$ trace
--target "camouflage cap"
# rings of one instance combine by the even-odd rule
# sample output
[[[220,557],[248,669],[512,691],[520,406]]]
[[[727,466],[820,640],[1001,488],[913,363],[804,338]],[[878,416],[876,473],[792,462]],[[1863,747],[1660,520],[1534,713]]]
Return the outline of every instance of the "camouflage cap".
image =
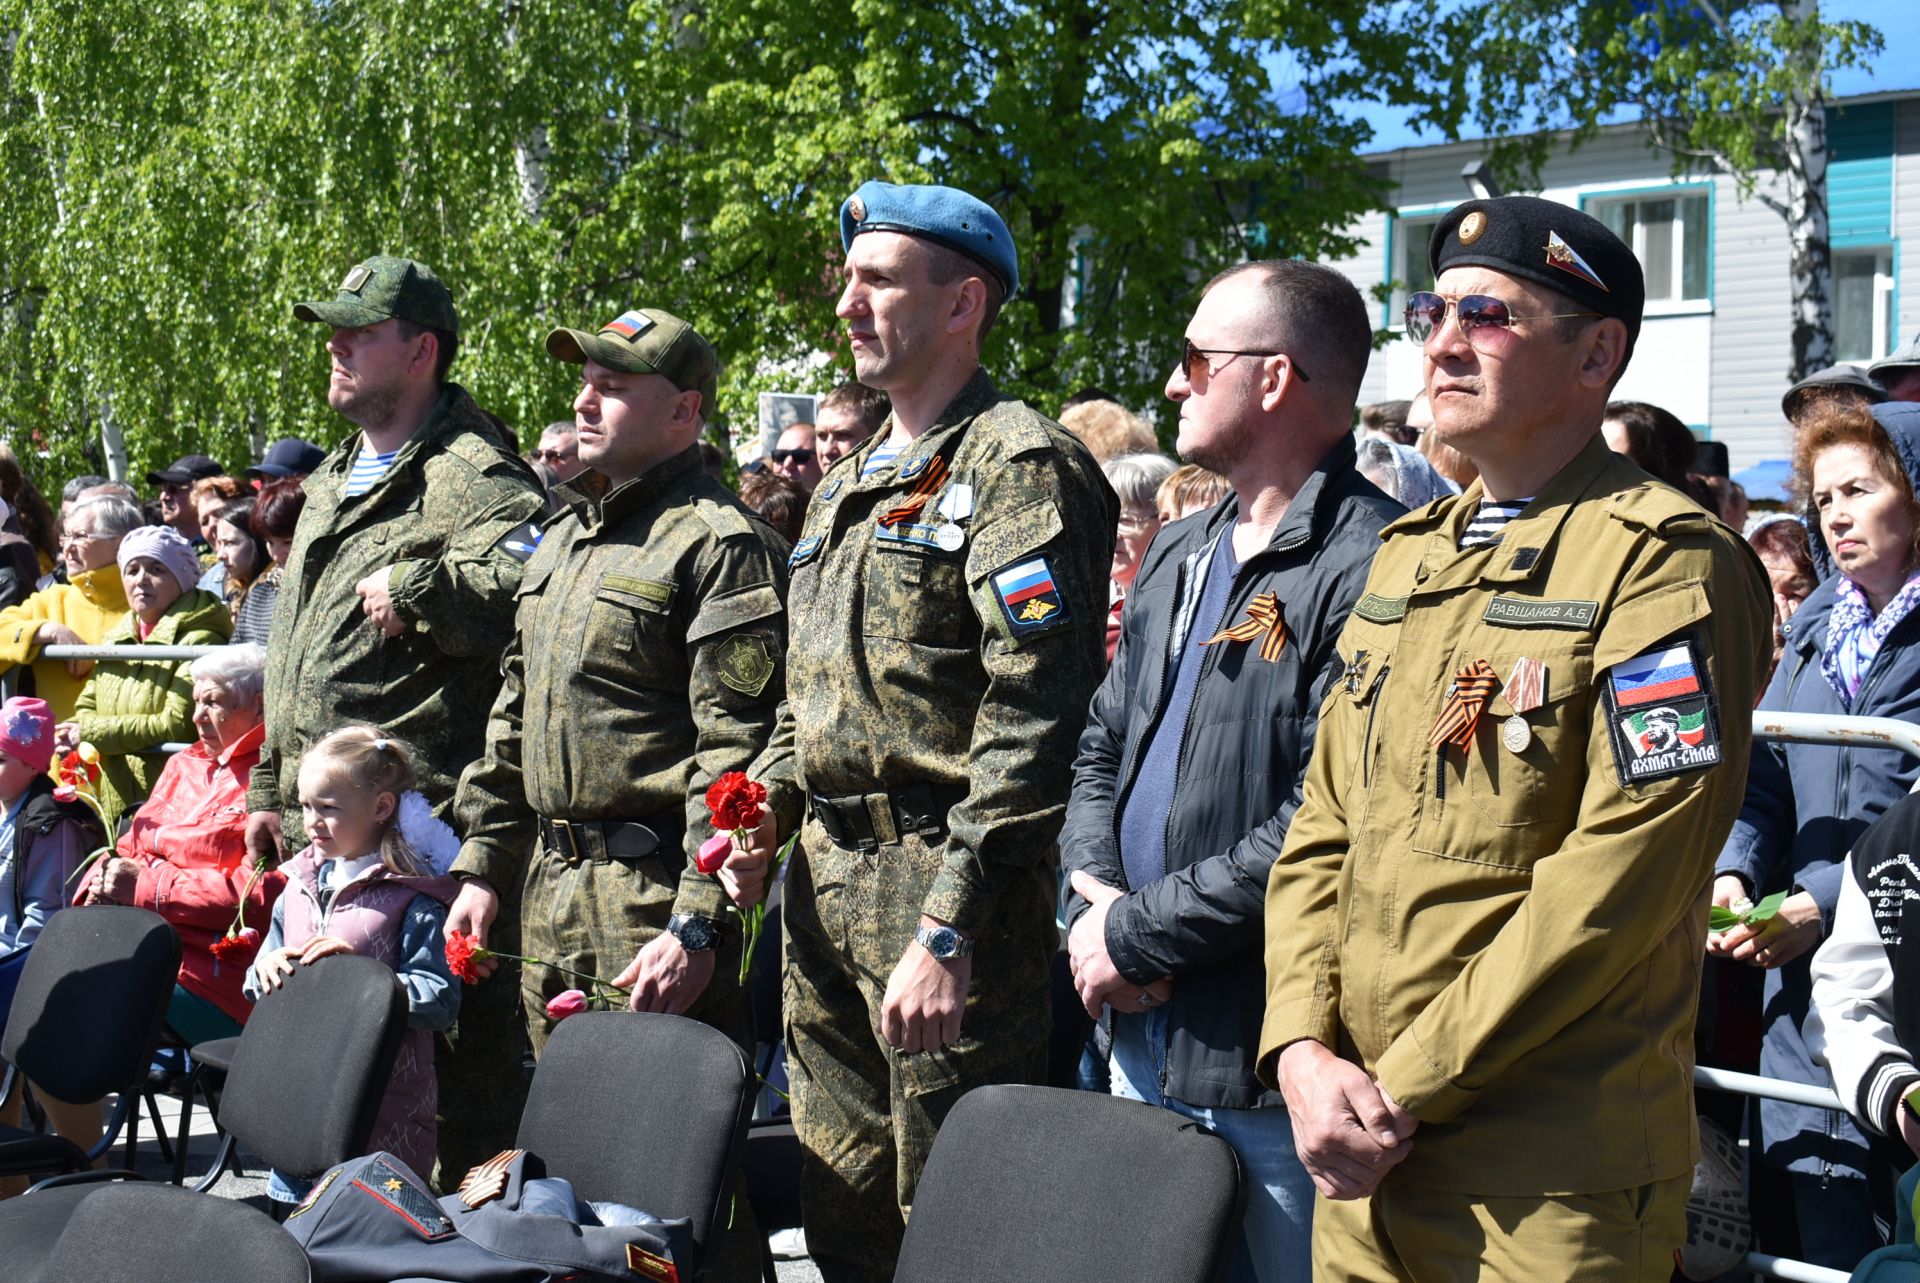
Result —
[[[374,255],[351,269],[343,279],[333,301],[296,303],[292,312],[298,320],[325,324],[337,328],[354,328],[376,324],[389,318],[404,320],[426,328],[459,334],[458,318],[449,289],[429,268],[415,260]]]
[[[713,418],[719,362],[710,344],[687,322],[670,313],[655,309],[628,310],[593,333],[564,328],[555,329],[546,337],[546,351],[556,359],[579,365],[591,360],[607,369],[663,376],[681,390],[700,392],[702,416]]]

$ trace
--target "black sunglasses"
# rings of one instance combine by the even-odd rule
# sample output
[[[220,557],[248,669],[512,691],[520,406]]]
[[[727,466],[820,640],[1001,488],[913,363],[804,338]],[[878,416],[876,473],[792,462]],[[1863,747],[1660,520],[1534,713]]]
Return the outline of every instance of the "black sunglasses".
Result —
[[[770,452],[771,459],[778,464],[790,461],[802,464],[812,461],[816,455],[816,451],[812,448],[802,448],[782,449],[776,448]]]
[[[1289,354],[1278,351],[1232,350],[1224,349],[1199,349],[1187,338],[1183,338],[1183,350],[1180,365],[1183,374],[1189,383],[1197,381],[1197,369],[1205,369],[1210,377],[1215,372],[1206,358],[1213,355],[1232,357],[1241,356],[1288,356],[1292,371],[1304,382],[1310,381],[1309,376]]]
[[[1453,310],[1463,334],[1469,338],[1481,327],[1509,328],[1519,322],[1579,317],[1599,317],[1600,313],[1589,311],[1528,316],[1515,315],[1505,301],[1492,296],[1471,294],[1450,300],[1436,293],[1423,291],[1408,295],[1404,315],[1407,338],[1422,345],[1437,330],[1443,326],[1449,309]]]

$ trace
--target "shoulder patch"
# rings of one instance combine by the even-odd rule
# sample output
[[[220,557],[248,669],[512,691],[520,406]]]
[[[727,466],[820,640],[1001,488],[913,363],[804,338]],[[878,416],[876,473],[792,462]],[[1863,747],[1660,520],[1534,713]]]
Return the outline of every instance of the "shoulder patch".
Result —
[[[537,519],[520,524],[496,541],[495,547],[522,564],[527,562],[538,548],[545,532]]]
[[[992,587],[1013,635],[1017,638],[1053,628],[1068,622],[1071,614],[1055,581],[1048,556],[1041,555],[1021,562],[991,576]]]
[[[777,667],[764,637],[749,633],[740,633],[730,638],[720,646],[716,659],[716,674],[725,686],[747,696],[757,696],[763,692]]]
[[[1714,767],[1722,761],[1721,733],[1707,669],[1694,636],[1689,633],[1612,666],[1602,677],[1603,706],[1621,784],[1640,784]]]
[[[822,536],[806,536],[794,545],[788,559],[788,567],[790,571],[806,564],[813,559],[818,552],[822,543]]]
[[[1384,624],[1399,622],[1404,617],[1409,600],[1408,596],[1386,597],[1370,592],[1363,596],[1354,608],[1353,613],[1370,622]]]

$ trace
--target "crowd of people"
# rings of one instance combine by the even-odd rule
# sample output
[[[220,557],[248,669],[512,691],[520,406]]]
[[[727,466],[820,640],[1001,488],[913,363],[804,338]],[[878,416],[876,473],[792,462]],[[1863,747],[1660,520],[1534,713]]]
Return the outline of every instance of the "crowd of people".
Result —
[[[1356,407],[1374,336],[1362,296],[1334,269],[1281,260],[1230,265],[1202,289],[1164,388],[1180,419],[1172,455],[1143,416],[1092,388],[1043,413],[995,389],[979,347],[1020,278],[1011,231],[966,192],[872,182],[844,202],[841,318],[856,373],[737,474],[706,438],[720,363],[694,325],[657,305],[547,335],[545,352],[579,376],[572,418],[546,426],[532,451],[451,376],[462,332],[451,290],[420,262],[377,255],[293,314],[326,334],[329,404],[350,428],[333,449],[279,440],[242,476],[196,454],[128,484],[79,476],[50,504],[0,448],[0,666],[0,994],[53,912],[134,903],[167,917],[184,945],[166,1035],[186,1045],[239,1032],[255,1002],[300,968],[346,951],[385,959],[403,980],[410,1022],[374,1141],[443,1188],[511,1143],[526,1089],[522,1061],[579,1002],[692,1015],[741,1042],[785,1042],[809,1252],[828,1280],[890,1279],[917,1178],[948,1109],[973,1086],[1043,1078],[1058,953],[1090,1018],[1079,1082],[1202,1122],[1235,1147],[1245,1191],[1221,1270],[1230,1279],[1711,1278],[1687,1205],[1702,1134],[1749,1137],[1754,1221],[1765,1250],[1849,1269],[1884,1239],[1890,1176],[1920,1155],[1917,982],[1901,951],[1919,763],[1887,748],[1756,742],[1752,710],[1920,718],[1920,339],[1871,369],[1822,371],[1786,394],[1799,501],[1759,512],[1671,412],[1611,397],[1639,336],[1644,285],[1631,249],[1579,210],[1526,197],[1468,201],[1439,221],[1429,251],[1436,285],[1407,299],[1406,336],[1425,353],[1418,399]],[[753,1029],[743,915],[778,890],[785,918],[783,1029]],[[1838,1090],[1847,1112],[1694,1094],[1696,1056]],[[717,1279],[758,1278],[764,1243],[742,1198],[704,1266]],[[765,790],[758,818],[717,828],[707,795],[737,773]],[[99,1137],[99,1108],[43,1100],[52,1127],[82,1145]],[[200,659],[125,657],[140,646],[203,646]],[[124,648],[102,661],[43,652],[99,644]],[[275,1198],[303,1197],[298,1175],[274,1173]],[[80,771],[97,807],[50,779]]]

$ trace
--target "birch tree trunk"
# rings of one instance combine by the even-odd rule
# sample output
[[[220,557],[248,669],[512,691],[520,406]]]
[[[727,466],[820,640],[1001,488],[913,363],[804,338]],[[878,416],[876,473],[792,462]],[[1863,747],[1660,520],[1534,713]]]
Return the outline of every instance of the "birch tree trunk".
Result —
[[[1782,0],[1782,14],[1803,26],[1803,35],[1789,51],[1799,73],[1793,79],[1803,89],[1786,102],[1785,136],[1787,204],[1784,214],[1790,241],[1791,349],[1791,382],[1835,364],[1832,298],[1833,281],[1827,179],[1829,152],[1821,61],[1822,47],[1818,35],[1807,36],[1818,16],[1817,0]]]

